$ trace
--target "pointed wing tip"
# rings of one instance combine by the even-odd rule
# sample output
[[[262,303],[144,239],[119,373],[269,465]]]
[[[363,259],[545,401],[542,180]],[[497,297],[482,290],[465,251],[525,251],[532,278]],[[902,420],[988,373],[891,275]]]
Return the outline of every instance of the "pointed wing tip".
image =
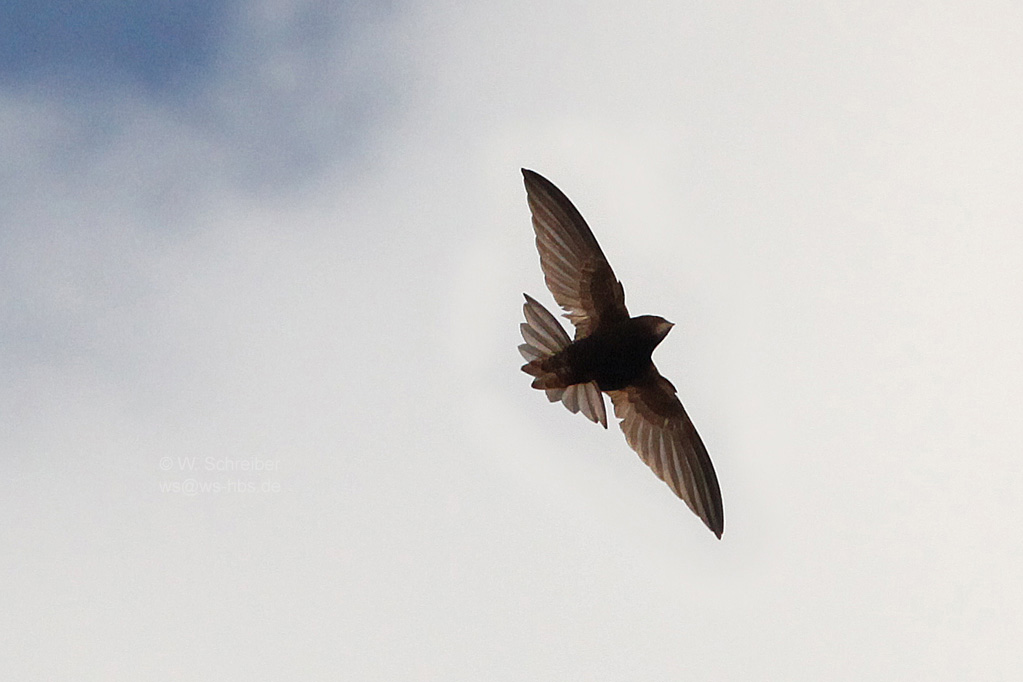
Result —
[[[724,511],[719,489],[718,490],[716,476],[711,469],[714,484],[709,502],[712,513],[709,517],[701,516],[707,526],[716,536],[720,541],[724,531]]]
[[[538,186],[543,186],[544,181],[550,183],[540,174],[532,170],[525,168],[520,168],[522,174],[527,191],[527,192],[532,189]]]
[[[708,518],[701,515],[700,518],[716,537],[720,540],[723,534],[724,527],[723,511],[719,505],[717,511],[716,518]]]
[[[680,496],[690,508],[711,532],[720,540],[724,531],[724,525],[723,510],[719,502],[714,509],[712,500],[711,502],[712,508],[705,507],[701,510],[697,506],[691,505],[685,497]]]

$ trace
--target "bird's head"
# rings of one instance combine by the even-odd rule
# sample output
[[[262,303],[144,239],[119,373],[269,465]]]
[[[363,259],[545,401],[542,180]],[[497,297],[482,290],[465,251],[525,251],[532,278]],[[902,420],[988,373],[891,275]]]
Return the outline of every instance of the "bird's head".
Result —
[[[674,324],[659,316],[645,315],[636,319],[642,323],[642,327],[651,340],[654,347],[661,342],[672,328]]]

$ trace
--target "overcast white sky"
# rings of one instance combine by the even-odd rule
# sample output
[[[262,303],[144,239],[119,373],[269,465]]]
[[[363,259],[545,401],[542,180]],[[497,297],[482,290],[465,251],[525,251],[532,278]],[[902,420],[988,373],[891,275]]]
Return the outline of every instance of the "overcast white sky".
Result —
[[[26,680],[1010,680],[1022,671],[1023,299],[1023,6],[1015,2],[937,3],[442,2],[340,3],[292,0],[135,6],[36,1],[0,8],[0,659],[8,677]],[[688,408],[714,459],[724,498],[727,530],[719,542],[630,451],[617,427],[604,431],[531,390],[516,349],[523,290],[547,303],[519,172],[522,165],[546,174],[582,209],[622,281],[633,314],[657,313],[678,324],[654,356]]]

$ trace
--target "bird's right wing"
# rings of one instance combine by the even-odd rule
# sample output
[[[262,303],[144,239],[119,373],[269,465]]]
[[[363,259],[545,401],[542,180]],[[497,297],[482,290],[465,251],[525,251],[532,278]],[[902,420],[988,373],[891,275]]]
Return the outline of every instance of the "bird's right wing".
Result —
[[[622,390],[609,391],[617,418],[629,444],[643,460],[689,507],[720,539],[724,526],[723,506],[716,474],[706,449],[695,428],[677,397],[675,389],[651,364],[651,369],[640,381]]]
[[[546,284],[560,306],[568,312],[566,316],[576,326],[576,339],[589,335],[599,324],[610,321],[628,319],[623,287],[617,279],[586,222],[568,198],[546,178],[530,170],[522,169],[536,240]]]

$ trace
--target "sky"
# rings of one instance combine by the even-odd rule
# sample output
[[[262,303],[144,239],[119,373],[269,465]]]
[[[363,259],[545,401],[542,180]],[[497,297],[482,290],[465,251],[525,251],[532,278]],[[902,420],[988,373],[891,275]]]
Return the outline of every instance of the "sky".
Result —
[[[25,1],[0,8],[0,627],[0,660],[21,680],[999,680],[1019,677],[1021,636],[1023,327],[1023,9],[1017,3],[549,2],[322,2],[315,0],[147,3]],[[725,532],[720,542],[638,459],[615,426],[606,431],[546,400],[518,369],[523,291],[554,307],[539,269],[519,168],[547,175],[581,208],[625,288],[632,314],[659,314],[677,324],[655,354],[708,446],[724,494]]]

